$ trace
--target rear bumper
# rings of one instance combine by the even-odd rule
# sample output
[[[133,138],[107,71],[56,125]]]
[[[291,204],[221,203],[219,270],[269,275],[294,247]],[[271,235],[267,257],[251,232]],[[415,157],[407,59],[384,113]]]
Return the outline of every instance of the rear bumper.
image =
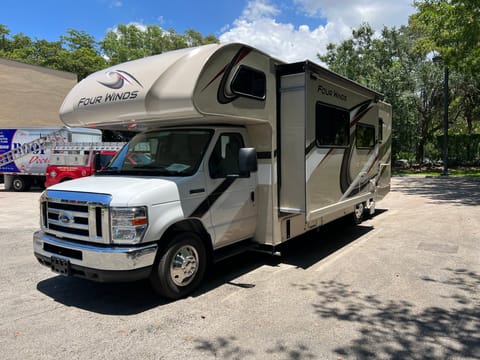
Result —
[[[68,261],[68,271],[64,274],[68,275],[87,278],[96,281],[106,282],[107,281],[132,281],[148,277],[151,271],[157,251],[157,245],[153,244],[123,247],[115,246],[108,247],[91,244],[82,244],[58,239],[44,233],[40,230],[34,233],[33,242],[34,254],[40,263],[55,270],[51,262],[52,257]]]

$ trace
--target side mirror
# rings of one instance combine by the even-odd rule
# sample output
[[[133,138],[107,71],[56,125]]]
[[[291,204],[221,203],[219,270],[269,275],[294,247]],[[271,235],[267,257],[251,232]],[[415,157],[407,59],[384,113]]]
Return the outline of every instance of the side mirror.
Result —
[[[240,177],[249,177],[251,172],[257,172],[257,153],[255,148],[240,148],[239,151],[239,165]]]

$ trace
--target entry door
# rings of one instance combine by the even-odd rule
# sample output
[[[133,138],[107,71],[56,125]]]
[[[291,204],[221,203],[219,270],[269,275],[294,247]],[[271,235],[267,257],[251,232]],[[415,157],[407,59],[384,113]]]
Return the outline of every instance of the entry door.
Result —
[[[221,246],[254,236],[256,228],[257,209],[256,202],[256,174],[251,173],[249,177],[240,177],[238,156],[240,148],[244,147],[243,135],[238,132],[224,132],[219,135],[209,160],[209,183],[208,188],[211,217],[215,235],[215,246]]]

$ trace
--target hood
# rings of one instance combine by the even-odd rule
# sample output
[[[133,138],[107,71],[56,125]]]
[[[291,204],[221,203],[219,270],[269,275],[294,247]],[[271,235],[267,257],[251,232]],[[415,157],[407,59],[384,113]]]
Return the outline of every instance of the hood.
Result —
[[[109,195],[112,197],[111,206],[155,205],[170,202],[179,201],[180,197],[177,185],[174,181],[159,178],[147,177],[107,176],[90,176],[57,184],[47,189],[47,190],[102,194]]]

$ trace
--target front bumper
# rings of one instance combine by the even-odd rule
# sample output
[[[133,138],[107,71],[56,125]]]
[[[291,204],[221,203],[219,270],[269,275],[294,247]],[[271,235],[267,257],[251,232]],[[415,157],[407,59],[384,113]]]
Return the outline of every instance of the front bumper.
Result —
[[[33,242],[34,254],[41,264],[50,267],[55,271],[57,270],[52,263],[52,258],[64,260],[68,263],[68,271],[61,273],[68,275],[87,278],[91,280],[103,282],[110,281],[132,281],[148,277],[152,269],[157,251],[157,244],[151,244],[125,247],[115,246],[106,247],[93,244],[83,244],[64,240],[60,240],[45,233],[40,230],[34,233]]]

